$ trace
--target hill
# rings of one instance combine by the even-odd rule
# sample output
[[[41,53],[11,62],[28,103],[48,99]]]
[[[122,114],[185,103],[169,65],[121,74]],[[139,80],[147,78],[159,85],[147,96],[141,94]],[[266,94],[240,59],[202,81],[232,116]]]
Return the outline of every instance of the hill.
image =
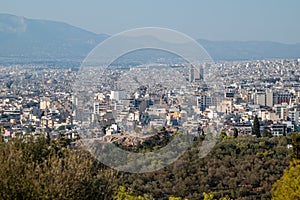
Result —
[[[52,60],[82,58],[84,58],[88,52],[92,50],[97,44],[107,38],[108,36],[104,34],[97,34],[60,22],[41,20],[29,19],[12,15],[4,14],[0,14],[0,56],[2,57],[20,59],[30,59],[37,60],[41,59]]]
[[[48,61],[75,60],[80,61],[99,43],[109,37],[107,34],[96,34],[65,23],[45,20],[29,19],[22,17],[6,14],[0,14],[0,59],[1,63],[9,61],[20,62]],[[294,44],[285,44],[273,42],[257,41],[212,41],[199,39],[198,42],[206,49],[213,59],[217,61],[222,60],[230,61],[245,60],[272,59],[295,59],[300,57],[300,43]]]

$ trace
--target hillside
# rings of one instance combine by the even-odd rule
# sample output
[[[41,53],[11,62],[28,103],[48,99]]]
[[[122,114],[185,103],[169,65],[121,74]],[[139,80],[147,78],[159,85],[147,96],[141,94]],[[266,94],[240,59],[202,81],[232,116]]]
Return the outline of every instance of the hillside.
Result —
[[[96,34],[70,25],[65,23],[52,21],[32,19],[6,14],[0,14],[0,59],[1,63],[9,61],[21,62],[75,60],[81,61],[94,47],[110,36],[103,34]],[[285,44],[273,42],[257,41],[212,41],[199,39],[198,42],[206,49],[213,59],[217,61],[224,60],[228,61],[245,60],[270,59],[280,58],[285,59],[295,59],[300,57],[300,44]]]
[[[51,60],[80,58],[84,58],[88,52],[94,48],[97,44],[109,36],[102,34],[98,35],[64,23],[51,21],[29,19],[22,17],[4,14],[0,14],[0,57],[12,57],[18,59],[25,59],[27,58],[35,60],[42,59]]]

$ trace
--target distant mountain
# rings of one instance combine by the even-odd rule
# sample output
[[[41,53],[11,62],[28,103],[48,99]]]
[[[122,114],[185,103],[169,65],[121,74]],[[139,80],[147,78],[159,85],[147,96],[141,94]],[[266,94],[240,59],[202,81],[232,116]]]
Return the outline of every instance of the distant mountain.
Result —
[[[276,42],[262,41],[211,41],[200,39],[199,38],[198,42],[204,47],[214,60],[230,60],[228,61],[237,60],[251,60],[272,59],[291,59],[300,58],[300,43],[294,44],[284,44]]]
[[[81,60],[98,44],[110,36],[103,34],[96,34],[70,25],[65,23],[45,20],[27,19],[27,18],[6,14],[0,14],[0,62],[15,60],[21,62],[25,60],[29,61],[44,60]],[[300,44],[284,44],[273,42],[263,42],[251,41],[247,42],[229,41],[210,41],[201,39],[197,40],[208,52],[214,60],[249,60],[264,59],[287,58],[300,58]]]
[[[0,14],[0,57],[7,57],[31,58],[40,59],[47,59],[52,60],[64,58],[72,59],[75,58],[84,58],[88,52],[96,46],[100,42],[107,38],[109,35],[102,34],[98,35],[94,33],[69,25],[65,23],[43,20],[37,20],[5,14]]]

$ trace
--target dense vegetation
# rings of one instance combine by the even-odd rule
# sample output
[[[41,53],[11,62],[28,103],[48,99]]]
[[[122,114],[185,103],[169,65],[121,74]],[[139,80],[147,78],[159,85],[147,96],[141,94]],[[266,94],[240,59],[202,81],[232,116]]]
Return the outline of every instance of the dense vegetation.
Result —
[[[273,199],[276,200],[287,199],[291,199],[295,200],[300,199],[300,133],[293,135],[292,140],[293,150],[292,159],[290,163],[289,169],[285,170],[283,175],[282,178],[274,183],[272,189],[273,195]]]
[[[0,199],[109,199],[114,188],[115,183],[115,172],[95,162],[87,152],[83,151],[71,150],[67,148],[65,140],[47,142],[43,137],[36,140],[30,138],[25,141],[17,139],[12,140],[7,144],[1,141],[0,148]]]
[[[199,156],[198,145],[201,145],[201,141],[196,142],[192,148],[183,155],[181,159],[175,162],[174,164],[156,172],[144,174],[124,174],[120,181],[128,188],[132,188],[137,194],[150,194],[156,199],[165,199],[170,196],[184,197],[190,199],[203,199],[203,192],[213,192],[216,199],[217,198],[228,196],[234,199],[270,199],[271,195],[270,191],[273,183],[280,178],[284,170],[288,167],[289,159],[289,152],[287,149],[287,138],[283,137],[267,138],[257,138],[250,136],[240,137],[236,138],[224,139],[217,144],[213,150],[207,157],[200,159]]]
[[[29,139],[25,141],[16,139],[6,143],[1,140],[0,149],[0,199],[154,199],[199,199],[208,198],[214,195],[213,199],[219,199],[223,197],[234,199],[270,199],[272,184],[281,178],[284,170],[288,168],[292,151],[286,148],[290,137],[257,138],[252,136],[239,136],[235,138],[226,137],[220,140],[212,151],[204,158],[199,158],[199,148],[203,139],[199,138],[187,152],[175,163],[158,171],[142,174],[134,174],[117,172],[95,161],[88,152],[79,148],[73,149],[69,148],[65,140],[49,141],[40,137],[38,140]],[[142,143],[141,149],[145,148]]]

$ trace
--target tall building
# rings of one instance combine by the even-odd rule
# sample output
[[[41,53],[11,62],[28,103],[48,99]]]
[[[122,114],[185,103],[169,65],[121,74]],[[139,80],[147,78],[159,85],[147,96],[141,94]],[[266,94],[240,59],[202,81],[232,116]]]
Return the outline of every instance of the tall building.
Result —
[[[266,104],[266,93],[264,92],[257,92],[256,94],[255,92],[254,99],[254,103],[260,105],[265,106]]]
[[[271,107],[273,107],[274,104],[273,97],[274,94],[272,90],[267,90],[266,93],[266,106]]]
[[[283,120],[287,120],[288,114],[288,105],[287,103],[284,103],[280,104],[276,104],[274,105],[274,109],[277,115],[279,115],[279,118]]]
[[[202,81],[204,77],[203,78],[204,74],[204,70],[202,66],[198,66],[194,68],[194,81]]]
[[[194,66],[191,65],[189,69],[189,82],[194,82]]]
[[[197,66],[191,65],[189,69],[189,82],[193,82],[202,81],[204,78],[204,71],[203,66],[199,65]]]
[[[40,103],[40,108],[41,110],[45,110],[49,108],[50,108],[50,99],[46,97],[42,97],[44,98],[41,98]]]
[[[289,111],[289,120],[296,126],[300,125],[299,124],[299,110],[298,112],[297,108],[291,108]]]
[[[99,106],[100,108],[99,102],[94,102],[94,114],[99,114]]]
[[[213,100],[212,97],[206,95],[202,95],[198,97],[197,98],[197,107],[202,111],[203,111],[207,108],[212,105]]]

